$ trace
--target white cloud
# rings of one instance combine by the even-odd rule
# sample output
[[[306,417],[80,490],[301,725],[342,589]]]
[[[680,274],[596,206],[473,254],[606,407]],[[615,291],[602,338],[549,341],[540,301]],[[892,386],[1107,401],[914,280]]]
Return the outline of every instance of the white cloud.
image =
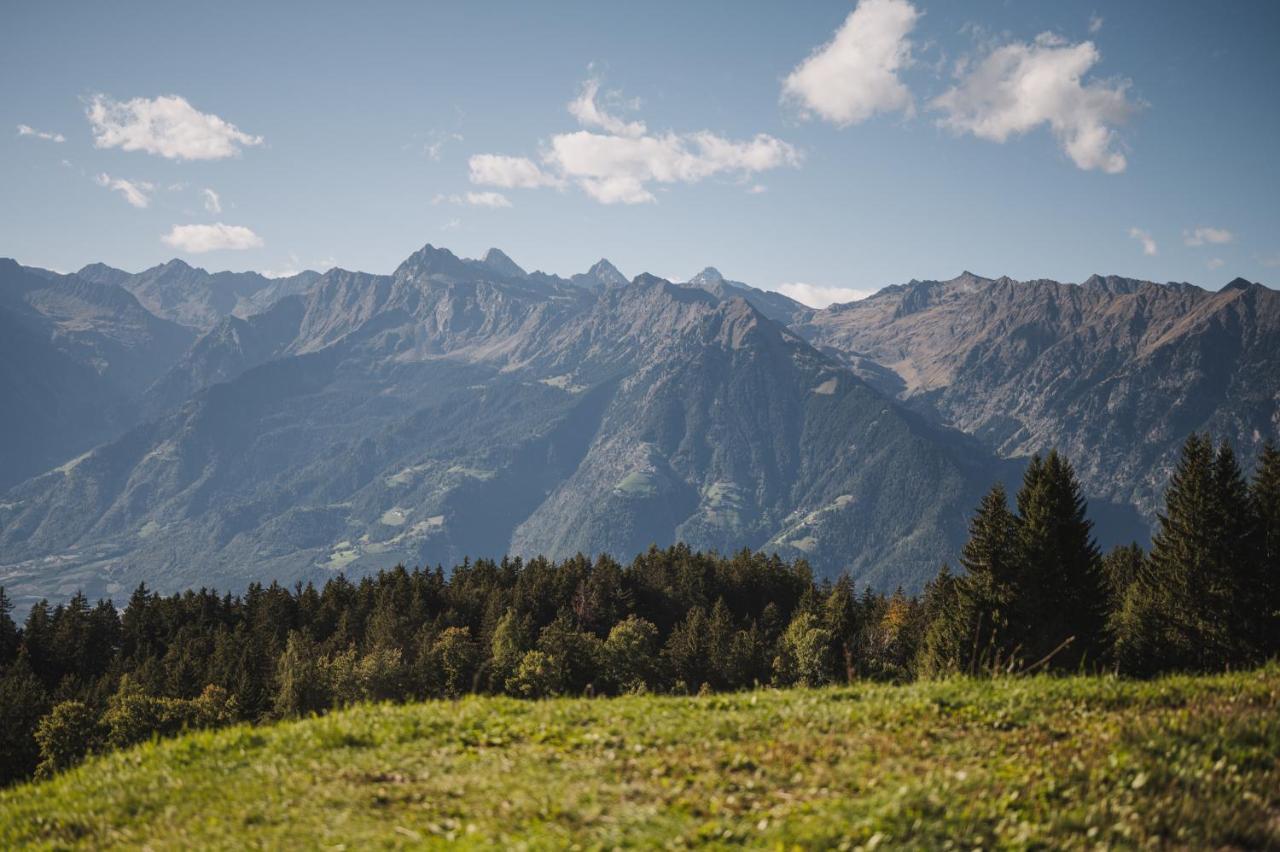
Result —
[[[1149,232],[1133,226],[1129,231],[1129,236],[1133,239],[1138,240],[1141,244],[1144,255],[1151,256],[1156,256],[1158,253],[1157,243]]]
[[[1203,226],[1193,229],[1188,229],[1183,231],[1184,241],[1187,246],[1196,247],[1208,244],[1223,244],[1232,242],[1234,238],[1233,233],[1225,229]]]
[[[61,143],[66,141],[64,136],[60,133],[41,131],[25,124],[17,124],[18,136],[31,136],[39,139]]]
[[[464,194],[438,194],[432,199],[432,204],[448,203],[458,205],[464,205],[495,208],[509,208],[513,206],[509,199],[501,193],[495,192],[468,192]]]
[[[205,209],[212,214],[218,214],[222,212],[222,207],[219,194],[211,188],[204,188],[202,191]]]
[[[120,192],[128,203],[137,208],[148,208],[150,201],[149,193],[154,192],[154,185],[148,182],[138,181],[131,181],[120,178],[113,178],[104,172],[96,176],[95,181],[99,186]]]
[[[767,186],[758,183],[751,186],[747,189],[748,194],[758,195],[759,194],[763,194],[767,192]]]
[[[788,143],[763,133],[743,142],[727,139],[705,130],[691,133],[649,133],[644,122],[624,122],[598,108],[599,81],[587,80],[579,97],[569,104],[569,110],[582,124],[607,128],[608,134],[584,130],[554,135],[542,156],[542,166],[525,157],[483,154],[470,157],[470,179],[473,183],[508,188],[563,187],[572,182],[598,202],[609,204],[637,204],[657,201],[650,184],[693,183],[715,175],[732,175],[744,179],[753,174],[788,165],[799,165],[801,153]]]
[[[1047,124],[1065,152],[1080,169],[1118,173],[1126,169],[1126,157],[1118,151],[1114,126],[1124,122],[1135,108],[1128,98],[1128,81],[1081,80],[1101,57],[1092,41],[1071,45],[1056,35],[1044,33],[1032,43],[1012,43],[994,49],[979,62],[966,64],[958,84],[931,102],[932,107],[947,113],[938,123],[958,133],[967,132],[984,139],[1002,143],[1011,137]]]
[[[1094,12],[1090,17],[1088,27],[1089,34],[1096,34],[1102,29],[1104,22],[1103,17]]]
[[[911,111],[913,104],[911,93],[898,77],[898,72],[911,64],[911,42],[907,37],[921,14],[908,0],[861,0],[830,41],[817,49],[788,75],[783,84],[783,100],[797,103],[805,113],[812,113],[839,126],[846,126],[866,120],[878,112]]]
[[[211,225],[205,224],[175,225],[168,234],[162,237],[162,241],[171,246],[189,253],[200,253],[217,250],[244,250],[264,246],[263,240],[249,228],[216,223]]]
[[[176,160],[197,160],[220,159],[237,155],[241,146],[261,145],[264,138],[245,133],[216,115],[201,113],[183,98],[175,95],[157,97],[153,99],[139,98],[118,102],[105,95],[95,95],[90,101],[86,113],[93,130],[95,146],[99,148],[119,147],[127,151],[143,151]]]
[[[648,187],[649,183],[692,183],[719,174],[748,175],[788,165],[799,165],[800,153],[790,144],[762,133],[747,141],[729,140],[707,131],[686,134],[666,133],[662,135],[622,136],[578,131],[554,136],[545,159],[557,172],[574,181],[592,198],[604,204],[618,203],[631,204],[650,202],[657,200]]]
[[[1225,261],[1221,258],[1214,257],[1206,262],[1206,267],[1212,271],[1220,268],[1225,265]]]
[[[627,122],[604,111],[596,102],[600,86],[600,80],[592,78],[584,82],[579,96],[568,104],[568,111],[585,127],[597,127],[615,135],[634,137],[643,135],[648,131],[643,121]]]
[[[472,183],[507,188],[559,187],[563,185],[563,181],[543,171],[538,165],[528,158],[511,156],[488,154],[479,154],[469,157],[469,178]]]
[[[450,231],[458,229],[462,223],[460,219],[456,218],[452,218],[446,222],[441,226],[441,230],[446,231]]]
[[[845,303],[862,299],[872,295],[874,291],[816,285],[796,282],[781,284],[775,289],[780,293],[813,308],[824,308],[832,304]]]

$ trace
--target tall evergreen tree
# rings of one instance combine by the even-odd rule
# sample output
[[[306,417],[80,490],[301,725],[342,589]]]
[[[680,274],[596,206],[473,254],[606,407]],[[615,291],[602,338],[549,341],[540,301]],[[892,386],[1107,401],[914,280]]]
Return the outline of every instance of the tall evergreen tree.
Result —
[[[1018,495],[1017,556],[1019,564],[1011,609],[1015,623],[1013,632],[1028,663],[1038,661],[1053,653],[1052,667],[1071,669],[1102,654],[1107,592],[1101,566],[1101,556],[1092,534],[1092,522],[1086,518],[1086,502],[1071,464],[1054,449],[1045,459],[1033,458]]]
[[[17,626],[11,616],[13,605],[6,593],[4,587],[0,585],[0,672],[4,671],[5,667],[16,658],[19,646],[20,636]]]
[[[1009,609],[1019,572],[1016,517],[1010,512],[1004,486],[997,483],[982,499],[969,527],[969,537],[962,550],[961,563],[967,573],[952,580],[948,571],[935,591],[933,605],[937,615],[926,631],[920,663],[922,671],[931,676],[957,672],[975,672],[998,659],[1007,659],[1017,652],[1010,629]]]
[[[1250,610],[1258,613],[1258,638],[1262,655],[1269,657],[1280,655],[1280,451],[1269,441],[1264,447],[1258,461],[1256,472],[1250,486],[1250,503],[1255,524],[1253,557],[1255,567],[1254,586],[1256,593]]]
[[[1241,622],[1247,619],[1247,594],[1244,581],[1252,564],[1249,547],[1252,512],[1247,501],[1247,488],[1233,453],[1225,445],[1215,453],[1209,437],[1193,434],[1186,442],[1165,497],[1166,502],[1152,546],[1147,568],[1129,587],[1120,608],[1113,617],[1117,659],[1123,669],[1140,674],[1171,669],[1214,670],[1247,663],[1258,653]]]

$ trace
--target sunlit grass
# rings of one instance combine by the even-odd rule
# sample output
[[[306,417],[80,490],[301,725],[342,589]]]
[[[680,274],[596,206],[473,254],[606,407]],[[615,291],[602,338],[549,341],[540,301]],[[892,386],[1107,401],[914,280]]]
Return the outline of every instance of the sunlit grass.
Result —
[[[1255,848],[1280,845],[1280,667],[1204,678],[1179,677],[1144,683],[1095,678],[952,681],[897,687],[871,685],[688,698],[646,696],[525,702],[500,697],[400,706],[367,706],[295,723],[200,732],[101,757],[50,781],[0,792],[0,849],[28,844],[199,848],[465,845],[539,848],[686,845],[850,848],[1167,846]]]

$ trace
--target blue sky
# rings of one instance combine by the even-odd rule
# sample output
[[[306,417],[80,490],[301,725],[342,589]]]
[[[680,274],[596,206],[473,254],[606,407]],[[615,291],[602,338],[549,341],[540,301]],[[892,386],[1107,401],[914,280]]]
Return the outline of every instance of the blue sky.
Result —
[[[715,264],[726,276],[819,302],[915,278],[948,278],[960,272],[1079,281],[1095,271],[1218,287],[1237,276],[1280,285],[1280,107],[1280,3],[931,2],[924,0],[801,3],[109,4],[6,3],[0,21],[0,256],[67,271],[97,259],[133,271],[176,256],[210,269],[352,268],[384,273],[427,241],[473,257],[497,245],[525,266],[570,275],[605,255],[630,276],[645,271],[680,279]]]

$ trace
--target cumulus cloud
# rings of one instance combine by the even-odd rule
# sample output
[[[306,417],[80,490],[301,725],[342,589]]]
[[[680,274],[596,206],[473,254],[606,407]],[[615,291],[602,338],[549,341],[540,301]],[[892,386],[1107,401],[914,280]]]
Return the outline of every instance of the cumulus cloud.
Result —
[[[127,180],[122,178],[113,178],[104,172],[95,177],[95,182],[100,186],[120,193],[129,204],[137,208],[148,208],[150,201],[150,193],[154,191],[154,185],[148,182]]]
[[[264,138],[245,133],[216,115],[198,112],[186,99],[176,95],[162,96],[151,99],[138,97],[121,103],[101,94],[91,98],[86,113],[93,131],[95,146],[99,148],[120,148],[127,151],[142,151],[177,160],[201,160],[220,159],[238,155],[241,146],[261,145]]]
[[[1129,231],[1129,236],[1134,239],[1140,242],[1144,255],[1151,256],[1155,256],[1159,253],[1156,241],[1148,231],[1137,227],[1132,227]]]
[[[579,96],[568,104],[568,110],[579,122],[582,126],[599,128],[616,135],[635,137],[644,135],[647,131],[645,123],[641,121],[627,122],[607,112],[596,103],[601,83],[598,79],[592,78],[583,83]]]
[[[212,214],[218,214],[222,212],[222,207],[219,194],[211,188],[204,188],[202,191],[205,209]]]
[[[634,204],[656,202],[652,184],[693,183],[715,175],[727,175],[745,180],[753,174],[801,162],[800,152],[790,144],[763,133],[747,140],[730,140],[709,131],[650,133],[644,121],[626,122],[602,109],[598,103],[600,83],[590,78],[567,108],[582,125],[607,131],[582,130],[554,135],[541,155],[541,166],[530,158],[480,153],[469,158],[471,183],[506,188],[564,187],[573,183],[594,200],[607,204]]]
[[[507,188],[524,188],[559,187],[563,185],[563,181],[554,176],[545,172],[529,158],[522,157],[488,154],[478,154],[469,157],[469,178],[472,183]]]
[[[872,295],[874,291],[870,291],[850,288],[825,286],[796,282],[782,284],[775,288],[778,292],[812,308],[824,308],[832,304],[845,303],[862,299]]]
[[[812,114],[841,127],[861,122],[880,112],[911,111],[913,104],[912,94],[898,76],[898,72],[911,64],[911,41],[907,38],[921,14],[908,0],[861,0],[830,41],[818,48],[785,78],[782,99],[797,104],[805,114]]]
[[[25,124],[17,124],[18,136],[29,136],[40,139],[57,143],[62,143],[66,141],[64,136],[60,133],[41,131]]]
[[[202,253],[217,250],[243,250],[261,247],[265,244],[260,237],[247,227],[217,223],[207,224],[175,225],[170,232],[162,237],[163,242],[182,251],[190,253]]]
[[[1203,226],[1183,231],[1185,245],[1192,247],[1197,247],[1209,244],[1223,244],[1232,242],[1234,238],[1233,233],[1225,229]]]
[[[631,204],[656,201],[648,186],[652,183],[693,183],[717,174],[748,175],[800,162],[800,154],[790,144],[762,133],[747,141],[729,140],[707,131],[685,134],[670,133],[630,137],[579,131],[554,136],[545,158],[559,173],[574,181],[593,199],[606,204],[618,203]]]
[[[501,193],[495,192],[468,192],[464,194],[437,194],[433,199],[432,204],[448,203],[452,204],[496,208],[509,208],[513,206],[509,199]]]
[[[1126,158],[1118,149],[1115,126],[1124,122],[1135,108],[1128,96],[1129,81],[1084,80],[1085,75],[1101,58],[1093,42],[1070,44],[1054,34],[1044,33],[1031,43],[1014,43],[995,48],[980,61],[964,65],[959,83],[932,101],[930,106],[945,113],[939,124],[951,130],[1000,143],[1046,124],[1068,156],[1080,169],[1119,173],[1126,169]]]

